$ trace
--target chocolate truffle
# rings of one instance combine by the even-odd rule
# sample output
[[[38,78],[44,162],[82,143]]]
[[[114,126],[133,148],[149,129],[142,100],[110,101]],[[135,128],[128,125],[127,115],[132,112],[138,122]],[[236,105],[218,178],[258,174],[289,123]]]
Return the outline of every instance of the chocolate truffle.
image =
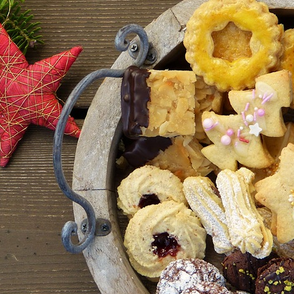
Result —
[[[275,256],[271,255],[268,257],[261,259],[256,258],[247,252],[243,254],[240,250],[236,250],[225,258],[223,262],[223,274],[227,281],[234,287],[238,290],[242,290],[247,291],[254,293],[255,289],[255,283],[258,269],[266,264],[270,260]]]
[[[261,267],[258,271],[258,276],[256,280],[256,287],[255,294],[268,293],[275,293],[294,294],[294,259],[290,258],[275,258],[268,262],[265,266]]]

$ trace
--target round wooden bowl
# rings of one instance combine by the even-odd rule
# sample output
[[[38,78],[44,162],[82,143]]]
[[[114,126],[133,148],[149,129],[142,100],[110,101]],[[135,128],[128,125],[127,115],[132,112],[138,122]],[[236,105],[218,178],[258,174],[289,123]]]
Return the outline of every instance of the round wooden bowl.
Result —
[[[123,239],[117,214],[115,176],[114,168],[118,143],[122,133],[120,122],[121,117],[120,98],[120,89],[121,79],[113,78],[106,78],[96,93],[85,120],[77,148],[73,176],[73,189],[91,203],[96,213],[96,218],[105,218],[111,221],[112,230],[109,235],[102,237],[96,237],[83,253],[90,271],[102,294],[125,293],[132,293],[137,294],[154,292],[151,286],[148,291],[146,286],[134,271],[129,262],[123,246]],[[157,61],[152,67],[173,59],[179,54],[184,54],[182,43],[184,36],[184,29],[187,22],[196,8],[205,1],[201,0],[185,0],[165,12],[145,28],[149,38],[157,52]],[[280,17],[294,16],[294,0],[263,0]],[[114,69],[125,69],[133,63],[133,59],[125,52],[120,55],[113,65]],[[80,206],[74,204],[74,212],[75,220],[79,227],[86,214]],[[82,238],[82,231],[77,234]]]

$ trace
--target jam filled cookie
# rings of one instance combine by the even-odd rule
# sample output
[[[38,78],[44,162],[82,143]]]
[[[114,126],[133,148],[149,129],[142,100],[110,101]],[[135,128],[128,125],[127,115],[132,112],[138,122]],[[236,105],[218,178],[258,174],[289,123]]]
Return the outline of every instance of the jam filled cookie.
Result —
[[[206,243],[206,233],[201,225],[200,221],[191,210],[182,203],[177,203],[173,201],[168,201],[155,205],[150,205],[138,211],[129,222],[125,234],[124,244],[131,264],[138,273],[149,278],[159,278],[162,271],[173,260],[185,258],[204,258]]]
[[[184,44],[187,50],[186,55],[186,59],[190,64],[194,72],[198,75],[203,76],[206,83],[210,85],[214,85],[221,91],[227,91],[233,89],[238,90],[253,86],[255,78],[270,71],[273,67],[277,66],[280,57],[281,57],[283,49],[281,42],[283,31],[283,27],[278,24],[278,18],[272,13],[270,13],[268,7],[264,3],[253,0],[226,0],[222,1],[216,0],[209,0],[201,5],[194,13],[187,24],[187,28],[184,40]]]
[[[225,279],[217,268],[213,265],[201,259],[180,259],[170,263],[161,273],[159,281],[157,285],[157,289],[156,294],[179,294],[186,290],[187,291],[202,282],[207,282],[214,283],[220,286],[225,286]]]
[[[177,202],[187,204],[186,200],[182,190],[183,186],[181,180],[168,170],[163,170],[155,166],[145,165],[145,166],[135,169],[129,176],[122,180],[117,190],[119,196],[117,202],[119,208],[123,210],[123,213],[131,217],[140,209],[151,204],[157,204],[166,201],[172,200]]]

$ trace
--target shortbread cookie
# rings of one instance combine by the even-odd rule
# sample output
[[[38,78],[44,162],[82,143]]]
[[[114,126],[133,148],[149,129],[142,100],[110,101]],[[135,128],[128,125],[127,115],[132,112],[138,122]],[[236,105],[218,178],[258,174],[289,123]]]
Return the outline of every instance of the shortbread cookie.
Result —
[[[130,221],[126,229],[124,243],[131,264],[138,273],[149,278],[158,278],[166,266],[173,260],[186,258],[204,258],[206,243],[206,233],[201,224],[199,218],[195,216],[194,212],[188,208],[183,203],[179,203],[172,201],[166,201],[156,205],[151,205],[141,209],[136,213]]]
[[[283,39],[284,52],[282,57],[281,60],[281,68],[285,69],[291,72],[292,74],[292,88],[294,88],[294,29],[289,29],[285,31]],[[291,107],[294,108],[294,101],[292,101]]]
[[[158,156],[148,162],[148,164],[156,166],[162,169],[166,169],[172,172],[183,181],[183,180],[189,176],[196,176],[200,175],[205,176],[215,169],[215,166],[200,152],[203,147],[196,138],[188,137],[178,136],[171,139],[172,144],[167,148],[163,151],[159,152]]]
[[[273,67],[277,66],[283,51],[281,40],[283,32],[283,27],[278,24],[278,18],[272,13],[270,13],[268,7],[264,3],[253,0],[226,0],[222,1],[216,0],[209,0],[201,5],[194,13],[187,24],[187,29],[184,40],[184,44],[187,50],[186,59],[190,63],[193,70],[196,74],[204,77],[206,83],[210,85],[215,85],[220,91],[227,91],[231,89],[242,89],[253,86],[255,78],[270,71]]]
[[[164,71],[140,69],[131,65],[125,72],[122,83],[121,94],[122,113],[123,131],[126,136],[135,137],[140,135],[144,136],[153,137],[157,136],[170,137],[178,135],[195,135],[195,89],[196,75],[191,71]]]
[[[276,72],[270,73],[256,78],[256,82],[255,89],[243,91],[229,91],[229,99],[232,106],[237,113],[242,115],[244,127],[251,128],[256,125],[261,129],[259,133],[271,137],[280,137],[284,135],[286,128],[283,120],[281,108],[284,107],[289,107],[292,101],[292,96],[291,75],[289,71],[285,70],[281,70]]]
[[[172,262],[162,271],[157,287],[156,294],[179,294],[188,289],[202,282],[210,282],[215,283],[221,286],[225,286],[225,280],[223,276],[217,268],[213,265],[201,259],[179,259]]]
[[[231,242],[228,229],[225,211],[217,190],[213,183],[209,178],[205,177],[188,177],[183,183],[183,188],[185,196],[191,208],[196,214],[200,219],[202,224],[206,230],[208,234],[212,237],[214,248],[217,253],[228,253],[233,251],[234,247]]]
[[[151,204],[157,204],[166,201],[172,200],[181,203],[187,204],[185,197],[182,190],[183,186],[181,180],[168,170],[163,170],[155,166],[145,165],[145,166],[135,169],[129,176],[122,180],[117,190],[119,196],[117,202],[119,208],[123,210],[123,213],[131,217],[140,209]]]
[[[254,173],[244,167],[235,172],[228,170],[224,170],[219,173],[216,180],[216,184],[221,196],[222,202],[225,209],[226,217],[231,241],[233,245],[240,249],[242,253],[248,252],[255,257],[259,258],[263,258],[269,255],[272,251],[273,239],[271,232],[265,226],[262,218],[258,212],[252,194],[254,189],[252,183],[254,177]]]
[[[236,171],[238,167],[238,162],[247,167],[254,168],[264,168],[270,166],[274,161],[273,159],[262,142],[260,137],[258,128],[253,130],[255,132],[251,133],[251,128],[244,127],[244,122],[241,114],[237,115],[218,115],[213,112],[204,112],[202,116],[202,123],[207,135],[213,144],[204,147],[201,151],[210,161],[221,169],[229,169]]]
[[[256,283],[256,293],[273,293],[294,294],[294,259],[288,258],[276,258],[278,259],[273,259],[267,264],[263,267],[259,269],[257,278]]]
[[[274,175],[257,182],[255,186],[257,193],[255,196],[256,200],[271,210],[274,216],[273,218],[274,226],[272,224],[272,232],[277,235],[277,238],[280,243],[285,243],[291,241],[294,237],[294,184],[293,180],[294,168],[293,161],[294,163],[294,144],[290,143],[281,152],[279,168]]]

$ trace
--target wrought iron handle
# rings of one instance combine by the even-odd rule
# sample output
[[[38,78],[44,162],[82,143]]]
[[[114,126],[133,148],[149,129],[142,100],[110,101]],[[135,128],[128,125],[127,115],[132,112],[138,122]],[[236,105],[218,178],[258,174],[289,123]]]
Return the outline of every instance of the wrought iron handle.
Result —
[[[84,237],[77,245],[72,242],[72,236],[77,234],[78,227],[76,223],[72,221],[68,221],[63,227],[61,236],[63,244],[66,250],[72,253],[80,253],[91,243],[94,238],[95,234],[100,236],[107,235],[111,230],[111,225],[109,221],[104,219],[96,218],[94,209],[89,201],[71,189],[65,177],[63,172],[61,155],[64,130],[68,117],[81,94],[89,85],[98,79],[109,77],[118,78],[123,77],[124,69],[119,70],[115,69],[101,69],[91,73],[86,76],[78,83],[69,96],[64,106],[57,125],[54,136],[53,155],[53,163],[56,180],[64,194],[72,201],[80,205],[85,211],[87,215],[87,219],[82,223],[83,229]],[[119,30],[115,39],[115,45],[118,51],[124,51],[129,50],[129,54],[135,59],[134,65],[141,67],[146,62],[151,65],[156,60],[154,49],[150,46],[146,32],[143,28],[135,24],[130,24]],[[127,41],[126,36],[132,33],[139,35],[139,43],[131,42]],[[97,223],[99,227],[97,230]]]

